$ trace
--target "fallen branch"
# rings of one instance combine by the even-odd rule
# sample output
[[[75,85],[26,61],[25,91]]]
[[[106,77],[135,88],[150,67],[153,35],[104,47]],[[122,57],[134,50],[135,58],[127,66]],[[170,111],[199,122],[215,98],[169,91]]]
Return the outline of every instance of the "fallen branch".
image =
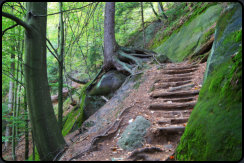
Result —
[[[87,79],[81,81],[81,80],[76,79],[72,77],[68,74],[66,74],[69,79],[77,83],[81,84],[85,84],[89,82]]]

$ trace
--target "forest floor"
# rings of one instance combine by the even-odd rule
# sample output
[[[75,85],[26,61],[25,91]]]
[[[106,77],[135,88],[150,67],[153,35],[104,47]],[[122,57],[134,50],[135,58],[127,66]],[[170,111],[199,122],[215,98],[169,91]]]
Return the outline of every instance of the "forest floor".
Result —
[[[203,75],[206,67],[206,63],[194,65],[187,62],[182,62],[180,63],[168,63],[160,66],[158,65],[154,65],[144,73],[143,80],[138,89],[131,90],[129,96],[123,101],[123,105],[126,111],[119,117],[117,127],[112,126],[104,131],[103,133],[88,134],[84,134],[74,137],[74,135],[78,133],[78,131],[71,134],[65,138],[67,143],[70,144],[69,147],[60,160],[89,161],[133,160],[161,160],[174,159],[173,155],[186,125],[191,112],[197,100],[199,91],[201,87],[203,79]],[[145,141],[143,147],[134,151],[126,151],[118,147],[117,142],[119,138],[129,123],[129,121],[133,121],[139,114],[151,122],[151,125],[145,137]],[[73,142],[69,141],[72,137]]]
[[[66,151],[60,160],[65,161],[71,160],[76,161],[101,161],[140,160],[159,160],[161,161],[170,159],[174,161],[174,152],[179,142],[180,138],[183,133],[189,117],[197,100],[199,91],[201,87],[203,79],[203,75],[206,67],[206,62],[204,63],[193,65],[186,61],[179,63],[169,63],[161,65],[154,65],[149,69],[145,71],[142,78],[143,80],[138,89],[131,90],[129,95],[123,100],[124,111],[114,124],[114,125],[107,129],[102,133],[97,133],[91,134],[85,133],[80,136],[78,130],[70,134],[65,137],[68,147]],[[130,122],[134,120],[138,116],[142,116],[151,122],[151,125],[145,137],[145,141],[142,147],[133,151],[127,151],[118,147],[117,142],[123,132]],[[18,145],[17,149],[17,160],[24,160],[24,137]],[[5,158],[11,156],[11,149],[2,156]]]

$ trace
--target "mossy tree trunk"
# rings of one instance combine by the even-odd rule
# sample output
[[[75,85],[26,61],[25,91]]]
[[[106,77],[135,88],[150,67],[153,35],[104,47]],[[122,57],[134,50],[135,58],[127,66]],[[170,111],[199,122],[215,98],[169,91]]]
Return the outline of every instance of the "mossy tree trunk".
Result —
[[[13,20],[17,23],[22,26],[26,29],[25,42],[25,58],[24,67],[25,85],[27,93],[27,102],[29,107],[29,111],[31,122],[33,129],[34,140],[35,140],[37,149],[41,160],[53,160],[58,153],[64,148],[65,142],[55,116],[48,87],[47,73],[46,54],[46,33],[47,17],[45,16],[47,13],[47,2],[27,2],[27,17],[25,22],[18,18],[13,15],[6,13],[2,12],[2,15]]]

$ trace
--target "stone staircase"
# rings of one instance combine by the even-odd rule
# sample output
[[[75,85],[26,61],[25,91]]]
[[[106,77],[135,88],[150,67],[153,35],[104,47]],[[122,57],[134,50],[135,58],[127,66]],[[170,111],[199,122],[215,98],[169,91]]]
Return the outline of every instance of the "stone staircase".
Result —
[[[156,133],[171,134],[181,134],[184,132],[186,124],[198,98],[199,90],[193,89],[196,85],[192,82],[193,74],[198,68],[198,65],[193,64],[183,65],[179,64],[175,64],[175,66],[169,66],[162,69],[161,70],[159,79],[156,79],[153,86],[153,90],[150,96],[154,101],[148,106],[148,109],[152,110],[154,115],[158,117],[156,130]]]

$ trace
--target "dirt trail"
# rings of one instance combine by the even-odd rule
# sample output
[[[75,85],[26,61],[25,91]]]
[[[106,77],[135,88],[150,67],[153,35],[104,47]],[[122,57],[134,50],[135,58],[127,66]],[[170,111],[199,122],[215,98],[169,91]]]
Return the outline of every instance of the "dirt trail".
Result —
[[[109,126],[104,130],[104,134],[99,133],[87,135],[86,134],[73,138],[79,140],[74,143],[71,143],[66,153],[62,156],[61,160],[86,161],[97,161],[101,160],[105,161],[118,160],[162,160],[173,159],[174,150],[179,142],[180,138],[184,131],[187,122],[197,100],[199,91],[201,87],[204,70],[205,72],[206,63],[194,65],[187,62],[182,62],[180,63],[170,63],[159,66],[160,65],[153,65],[148,71],[147,69],[141,79],[143,81],[140,85],[138,89],[131,90],[129,95],[124,100],[122,105],[124,109],[129,108],[117,120],[121,123],[116,125],[108,130]],[[117,142],[127,125],[139,115],[143,116],[151,122],[151,126],[147,133],[143,147],[134,151],[126,151],[119,148]],[[71,138],[74,133],[67,137],[66,138],[67,142]],[[89,145],[93,142],[92,146]]]

